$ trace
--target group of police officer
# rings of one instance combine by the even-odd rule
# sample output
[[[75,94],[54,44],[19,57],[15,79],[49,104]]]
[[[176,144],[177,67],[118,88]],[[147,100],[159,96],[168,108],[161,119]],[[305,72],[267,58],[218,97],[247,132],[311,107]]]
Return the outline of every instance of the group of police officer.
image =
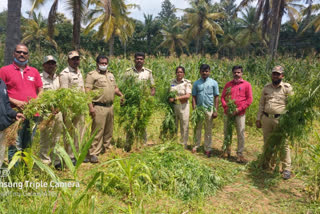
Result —
[[[60,88],[75,88],[81,91],[100,90],[104,91],[99,96],[94,98],[89,107],[89,111],[92,118],[92,130],[97,132],[85,162],[98,163],[98,156],[111,146],[111,142],[113,130],[113,107],[114,95],[120,96],[122,103],[124,96],[118,88],[114,76],[108,69],[109,58],[100,54],[96,60],[96,69],[88,73],[85,81],[79,68],[80,62],[80,54],[76,51],[69,51],[68,56],[68,66],[57,76],[56,67],[57,60],[51,55],[44,57],[43,66],[43,71],[40,76],[36,69],[28,66],[29,51],[25,44],[17,44],[14,53],[14,62],[10,65],[0,68],[0,77],[7,86],[9,100],[12,106],[23,110],[25,104],[44,90],[56,90]],[[199,106],[204,106],[207,110],[204,123],[198,124],[196,138],[196,144],[191,151],[196,152],[200,144],[201,138],[201,131],[203,124],[205,129],[205,153],[209,158],[211,154],[212,132],[212,122],[217,116],[219,90],[217,82],[210,77],[210,66],[203,63],[200,67],[200,79],[196,81],[192,88],[191,81],[184,79],[185,71],[184,67],[180,66],[176,68],[176,78],[170,82],[170,91],[177,91],[176,98],[170,98],[168,102],[173,102],[176,116],[176,124],[180,123],[181,143],[187,147],[189,123],[189,99],[192,93],[192,105],[193,109]],[[284,75],[284,69],[280,65],[273,68],[271,77],[272,83],[268,84],[263,88],[257,117],[256,126],[263,129],[264,143],[264,153],[270,145],[269,139],[272,132],[276,128],[280,118],[285,112],[287,97],[293,93],[290,84],[282,82]],[[243,155],[244,139],[245,109],[252,103],[252,96],[251,85],[242,79],[243,70],[241,66],[236,66],[232,68],[233,80],[227,83],[222,94],[222,104],[226,116],[225,125],[228,118],[235,117],[238,137],[237,161],[241,163],[247,162]],[[70,121],[60,112],[53,110],[55,117],[52,129],[43,130],[40,134],[40,159],[47,164],[53,163],[57,168],[61,168],[61,164],[58,159],[52,160],[52,149],[60,139],[64,122],[73,137],[76,148],[78,148],[78,137],[75,133],[77,129],[82,137],[84,130],[84,115],[79,116]],[[151,70],[144,67],[145,53],[137,52],[134,57],[135,66],[126,70],[126,74],[133,75],[140,81],[149,81],[151,85],[151,95],[155,96],[155,84]],[[29,128],[29,121],[25,119],[23,129],[19,133],[17,144],[9,148],[9,160],[17,149],[23,149],[31,145],[31,135],[27,133]],[[283,163],[283,179],[289,179],[291,175],[290,147],[286,144],[281,159]],[[275,154],[269,154],[264,165],[264,169],[275,169]],[[64,147],[75,165],[76,162],[71,147],[64,136]],[[235,101],[237,107],[235,111],[230,113],[226,104],[230,98]],[[229,146],[224,149],[222,157],[230,157],[231,151]],[[231,97],[227,98],[229,92]]]
[[[201,132],[203,125],[205,130],[204,143],[204,150],[206,155],[210,158],[212,147],[212,127],[213,119],[217,117],[219,89],[217,82],[210,78],[210,66],[203,63],[200,67],[200,78],[192,86],[190,80],[184,79],[185,70],[182,66],[176,67],[176,79],[171,81],[171,91],[175,91],[178,95],[174,98],[170,98],[168,102],[174,102],[174,109],[176,116],[176,124],[178,127],[180,121],[181,144],[187,148],[189,120],[189,98],[192,93],[192,107],[194,109],[200,106],[206,109],[204,121],[198,124],[196,128],[196,143],[191,152],[196,152],[201,143]],[[236,161],[240,163],[246,163],[247,161],[243,155],[245,135],[245,111],[251,104],[253,100],[252,95],[252,89],[250,83],[242,79],[243,69],[240,65],[232,67],[233,79],[225,84],[221,98],[222,107],[224,108],[224,144],[222,158],[229,158],[231,155],[231,146],[229,143],[232,137],[232,125],[230,130],[228,126],[235,124],[238,138],[237,153],[237,157]],[[277,154],[271,152],[276,143],[271,141],[272,132],[276,129],[281,115],[285,113],[287,97],[293,94],[291,84],[282,82],[284,75],[284,70],[282,66],[275,66],[272,70],[271,78],[272,82],[268,84],[263,88],[257,115],[256,126],[263,129],[264,144],[263,148],[264,160],[262,167],[267,170],[274,170],[276,165],[276,161]],[[282,171],[284,180],[291,178],[291,162],[289,145],[286,143],[282,151],[280,151],[280,157],[282,164]],[[230,102],[234,102],[235,106],[234,110],[230,111]],[[280,141],[280,138],[272,138]]]

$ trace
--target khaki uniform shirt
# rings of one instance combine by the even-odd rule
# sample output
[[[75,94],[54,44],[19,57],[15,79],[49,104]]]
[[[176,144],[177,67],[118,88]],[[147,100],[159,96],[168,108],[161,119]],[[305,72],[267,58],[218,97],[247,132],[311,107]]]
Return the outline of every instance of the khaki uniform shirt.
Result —
[[[63,70],[60,74],[59,76],[60,82],[60,87],[63,88],[76,88],[84,92],[84,83],[82,75],[80,70],[77,67],[77,70],[74,69],[69,66]]]
[[[191,94],[192,92],[192,86],[191,81],[183,78],[179,83],[176,79],[173,79],[170,84],[171,85],[170,90],[170,92],[177,92],[177,96],[182,96],[187,94]]]
[[[107,71],[105,74],[101,74],[98,70],[94,70],[90,72],[89,72],[86,78],[85,88],[89,88],[92,90],[101,90],[101,94],[93,100],[93,102],[108,103],[112,103],[114,99],[115,91],[116,86],[117,88],[116,82],[114,76],[111,72]]]
[[[288,96],[293,94],[292,86],[288,83],[281,82],[279,86],[278,87],[274,87],[272,83],[267,84],[263,89],[259,105],[259,110],[257,116],[257,120],[261,120],[261,118],[263,114],[263,112],[265,112],[269,114],[284,114]]]
[[[58,76],[55,73],[52,80],[50,76],[47,72],[43,71],[44,72],[40,74],[43,84],[43,89],[44,91],[49,90],[56,90],[60,88],[60,84]]]
[[[154,80],[152,76],[152,71],[150,69],[143,67],[142,68],[140,72],[137,71],[135,67],[131,67],[133,68],[128,68],[126,71],[126,75],[134,75],[138,80],[143,81],[147,81],[149,80],[151,84],[151,86],[155,86]]]

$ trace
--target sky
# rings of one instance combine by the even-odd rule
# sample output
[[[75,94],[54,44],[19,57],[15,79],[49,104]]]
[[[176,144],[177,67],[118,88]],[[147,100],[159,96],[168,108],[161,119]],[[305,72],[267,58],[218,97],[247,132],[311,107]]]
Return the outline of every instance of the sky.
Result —
[[[143,16],[144,12],[146,14],[152,14],[155,18],[161,10],[161,6],[162,0],[125,0],[126,4],[132,3],[137,4],[140,6],[140,10],[138,9],[132,9],[131,12],[130,16],[133,18],[143,21],[144,20]],[[190,6],[190,5],[187,0],[171,0],[171,2],[175,7],[180,9],[184,9]],[[26,17],[26,11],[30,10],[32,5],[30,0],[22,0],[22,11],[21,9],[22,15]],[[47,3],[42,7],[40,11],[42,15],[46,17],[49,12],[52,2],[51,0],[46,1],[51,3]],[[60,3],[64,1],[60,1],[58,5],[58,12],[64,13],[67,17],[71,19],[71,14],[64,9],[65,5]],[[0,12],[7,9],[7,6],[8,0],[0,0]],[[177,13],[177,16],[181,16],[182,12],[179,13],[181,14]],[[39,12],[39,10],[36,11]]]

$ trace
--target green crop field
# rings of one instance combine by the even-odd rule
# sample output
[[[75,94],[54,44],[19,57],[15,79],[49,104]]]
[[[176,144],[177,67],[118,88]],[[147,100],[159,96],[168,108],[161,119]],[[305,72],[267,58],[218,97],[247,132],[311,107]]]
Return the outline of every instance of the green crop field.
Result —
[[[100,157],[98,164],[83,163],[74,167],[70,163],[61,143],[56,148],[66,162],[64,170],[58,171],[41,163],[37,157],[39,150],[39,130],[35,136],[31,150],[21,156],[21,167],[13,167],[9,176],[0,178],[2,184],[10,182],[17,185],[9,188],[0,188],[0,213],[7,213],[211,213],[320,213],[320,153],[319,118],[320,94],[318,90],[320,65],[319,59],[311,57],[303,59],[280,57],[266,68],[267,58],[260,57],[230,60],[196,56],[183,56],[179,58],[147,57],[145,67],[151,68],[156,84],[156,96],[142,105],[152,114],[144,121],[135,121],[136,126],[147,121],[148,142],[145,146],[139,137],[135,140],[130,152],[124,152],[129,125],[124,120],[119,98],[116,98],[114,106],[115,120],[113,147]],[[231,68],[235,65],[242,65],[244,69],[244,79],[251,83],[253,91],[253,102],[246,114],[246,134],[245,155],[249,161],[246,165],[235,163],[236,139],[233,139],[232,156],[229,160],[221,158],[223,142],[223,111],[220,104],[218,111],[218,118],[214,120],[213,139],[213,157],[208,158],[200,152],[193,154],[178,143],[178,136],[164,138],[160,137],[161,125],[166,113],[163,106],[168,94],[168,87],[175,74],[175,68],[181,64],[186,70],[186,78],[194,82],[199,78],[199,65],[206,62],[211,68],[211,77],[217,81],[221,92],[226,82],[232,79]],[[260,170],[258,160],[262,150],[262,131],[255,128],[255,123],[262,87],[270,81],[271,67],[280,64],[285,68],[285,81],[292,85],[295,93],[294,99],[290,100],[292,108],[298,113],[283,121],[283,127],[289,127],[281,129],[287,137],[292,149],[292,156],[294,177],[286,182],[282,179],[278,168],[273,173]],[[126,69],[134,64],[132,60],[117,58],[110,58],[109,68],[115,76],[120,89],[129,93],[130,87],[125,84],[123,76]],[[80,68],[84,74],[95,68],[94,56],[82,52]],[[90,118],[87,114],[85,137],[76,156],[83,161],[83,152],[91,142],[90,135]],[[41,56],[31,56],[31,65],[36,67],[41,71]],[[66,57],[61,55],[58,64],[58,72],[66,66]],[[189,133],[189,148],[193,145],[192,127],[190,122]]]

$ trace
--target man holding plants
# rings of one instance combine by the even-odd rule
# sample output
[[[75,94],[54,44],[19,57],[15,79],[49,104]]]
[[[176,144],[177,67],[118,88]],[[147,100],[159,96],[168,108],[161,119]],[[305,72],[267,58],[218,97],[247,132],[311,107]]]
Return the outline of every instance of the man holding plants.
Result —
[[[8,95],[11,106],[23,110],[24,106],[27,104],[30,99],[37,98],[37,95],[42,92],[42,83],[40,75],[37,69],[32,67],[28,66],[29,53],[28,48],[25,44],[17,44],[13,54],[14,58],[14,62],[12,64],[5,66],[0,69],[0,78],[4,81],[7,86]],[[30,120],[27,119],[23,122],[22,127],[18,132],[18,137],[15,145],[10,146],[8,152],[9,160],[11,160],[17,149],[22,150],[31,146]]]
[[[175,120],[176,126],[177,127],[178,127],[178,123],[180,119],[180,130],[182,142],[182,143],[186,149],[187,147],[188,136],[189,126],[189,103],[188,101],[191,95],[192,89],[191,81],[190,80],[184,79],[185,72],[185,68],[179,65],[176,69],[176,79],[172,80],[170,84],[170,92],[176,92],[176,97],[172,98],[169,98],[169,102],[174,103]]]
[[[278,65],[273,68],[271,77],[272,83],[268,84],[263,88],[259,106],[259,110],[257,116],[256,125],[258,129],[262,127],[264,140],[264,144],[262,158],[263,156],[263,161],[262,165],[264,169],[269,169],[273,170],[275,166],[276,153],[274,153],[279,151],[273,151],[275,146],[279,140],[277,136],[272,135],[272,133],[277,127],[280,118],[282,114],[285,114],[285,110],[288,96],[293,94],[292,88],[290,84],[282,82],[284,75],[284,70],[282,66]],[[282,162],[283,176],[284,180],[290,179],[291,175],[291,164],[290,149],[288,143],[285,143],[280,152],[280,157]]]
[[[155,95],[155,83],[152,74],[152,70],[148,69],[143,66],[145,62],[145,53],[141,52],[136,52],[134,56],[134,62],[135,66],[127,69],[125,75],[128,76],[133,76],[139,81],[145,82],[150,84],[151,93],[151,97]],[[144,143],[147,143],[147,132],[145,131],[144,139]],[[129,141],[129,137],[127,134],[126,140],[127,138],[127,142]]]
[[[243,71],[242,66],[234,66],[232,69],[233,76],[233,80],[228,82],[225,86],[222,93],[221,100],[225,115],[224,124],[224,144],[223,149],[224,149],[222,157],[226,158],[231,156],[232,127],[235,122],[236,128],[238,141],[237,152],[237,163],[245,163],[248,161],[244,158],[243,154],[245,138],[244,136],[245,126],[245,112],[247,108],[251,105],[253,99],[252,96],[252,89],[250,83],[242,79]]]
[[[78,68],[80,64],[80,56],[78,51],[70,51],[68,54],[68,66],[59,74],[60,86],[62,88],[73,88],[84,92],[84,83],[82,75],[80,69]],[[73,141],[76,149],[78,149],[79,141],[78,143],[79,136],[77,136],[76,131],[77,130],[80,136],[80,140],[83,137],[84,117],[83,115],[77,116],[71,120],[67,115],[63,115],[63,119],[67,129],[72,137],[73,137]],[[72,161],[75,166],[76,162],[71,145],[67,141],[67,137],[65,132],[64,141],[65,147],[67,151],[66,151],[72,160]]]
[[[200,67],[200,72],[201,78],[193,84],[192,93],[192,106],[194,110],[197,107],[203,107],[206,109],[204,122],[201,121],[196,128],[196,144],[192,150],[192,152],[196,152],[199,145],[200,147],[202,126],[204,125],[205,131],[204,150],[207,157],[210,157],[212,148],[211,146],[212,142],[212,129],[213,125],[212,123],[213,119],[217,118],[218,114],[217,112],[219,103],[219,92],[218,83],[210,77],[210,66],[206,64],[202,64]]]
[[[11,108],[8,95],[7,90],[6,84],[0,79],[0,169],[2,165],[4,160],[6,145],[5,138],[5,134],[4,130],[10,126],[14,121],[14,119],[18,120],[20,119],[24,119],[24,115],[22,113],[18,113]]]
[[[136,52],[134,56],[134,60],[135,66],[127,69],[126,71],[126,75],[133,75],[140,81],[149,81],[151,85],[151,96],[154,96],[155,94],[155,83],[152,74],[152,70],[148,69],[143,66],[145,62],[145,53],[141,52]]]
[[[43,129],[40,133],[40,150],[39,155],[42,162],[49,165],[52,161],[53,153],[51,150],[54,148],[56,143],[59,142],[61,135],[63,119],[62,114],[55,109],[52,110],[53,121],[50,126]],[[43,83],[43,87],[44,91],[51,90],[56,90],[60,88],[59,77],[55,74],[56,68],[56,60],[53,56],[49,55],[49,56],[44,57],[43,66],[44,72],[40,75]],[[55,166],[59,164],[56,160]],[[47,155],[50,151],[52,155]]]
[[[84,162],[98,163],[98,155],[111,147],[110,143],[112,138],[113,132],[113,121],[114,117],[113,110],[113,106],[114,94],[123,97],[123,95],[117,86],[114,76],[108,69],[108,64],[109,60],[106,56],[100,55],[96,58],[97,66],[96,70],[89,72],[86,79],[85,88],[86,92],[93,90],[101,90],[101,94],[93,99],[93,102],[89,106],[89,111],[91,116],[93,120],[91,129],[92,133],[97,132],[88,154],[88,155]]]

